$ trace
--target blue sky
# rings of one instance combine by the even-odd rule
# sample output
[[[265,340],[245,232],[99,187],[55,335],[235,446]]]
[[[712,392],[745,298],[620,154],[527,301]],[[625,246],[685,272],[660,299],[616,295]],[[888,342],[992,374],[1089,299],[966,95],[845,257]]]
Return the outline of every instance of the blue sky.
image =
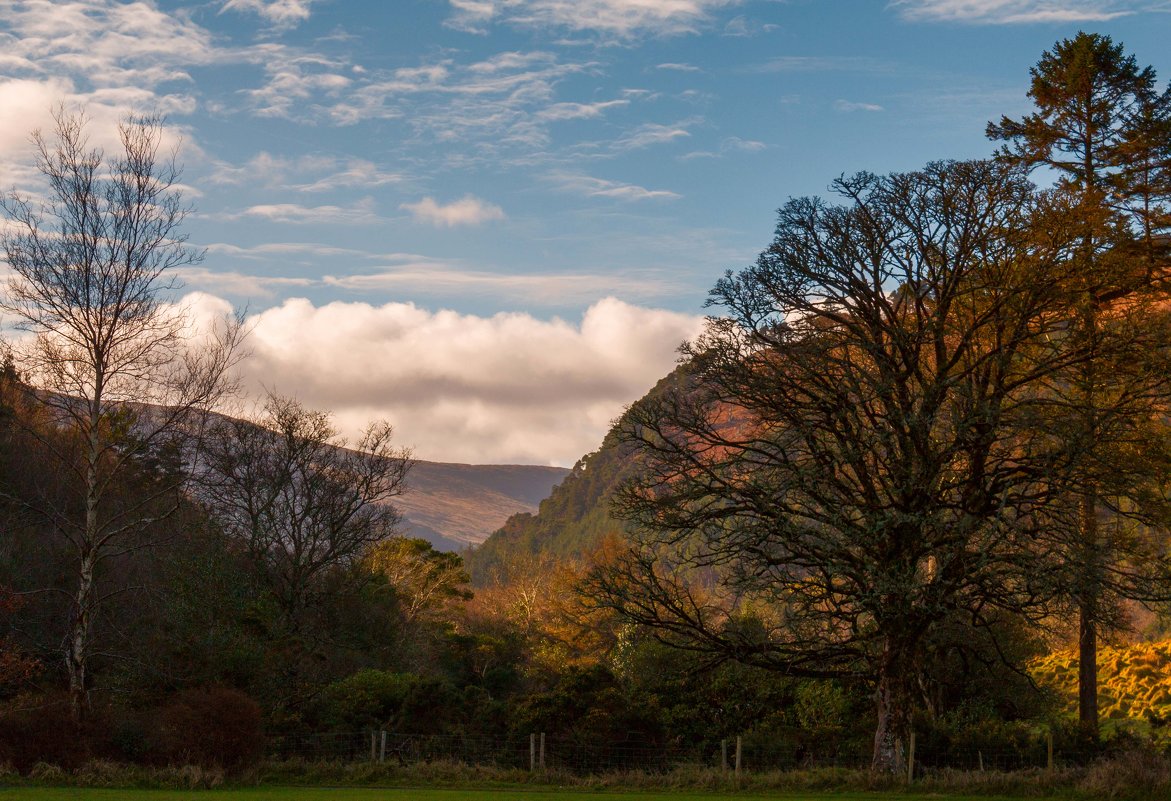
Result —
[[[0,2],[0,186],[36,187],[26,138],[60,101],[87,109],[95,142],[108,143],[114,120],[131,108],[163,111],[186,168],[183,179],[196,210],[186,228],[207,259],[184,274],[192,307],[202,311],[248,306],[255,329],[245,380],[254,392],[266,386],[334,411],[340,428],[351,432],[372,416],[388,417],[422,459],[568,463],[597,446],[611,419],[672,367],[674,345],[697,331],[706,291],[725,269],[746,265],[770,239],[774,210],[789,196],[819,193],[840,172],[910,170],[932,159],[978,157],[992,152],[982,133],[987,120],[1027,111],[1028,68],[1058,39],[1084,29],[1109,34],[1166,78],[1171,75],[1171,4],[1162,0],[431,0],[209,0],[205,2]]]

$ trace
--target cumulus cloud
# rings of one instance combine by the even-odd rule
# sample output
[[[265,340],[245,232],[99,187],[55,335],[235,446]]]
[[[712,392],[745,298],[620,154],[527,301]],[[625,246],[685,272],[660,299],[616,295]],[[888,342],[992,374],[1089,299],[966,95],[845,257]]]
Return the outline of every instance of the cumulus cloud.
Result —
[[[1061,22],[1100,22],[1131,14],[1148,4],[1118,0],[894,0],[889,4],[905,18],[917,21],[945,21],[980,24],[1044,23]]]
[[[490,463],[506,462],[571,464],[581,455],[597,448],[612,419],[673,368],[677,343],[699,334],[701,317],[630,305],[611,297],[592,304],[579,321],[543,320],[521,313],[503,313],[488,317],[422,309],[411,304],[333,303],[319,307],[304,299],[293,299],[251,317],[250,358],[243,366],[245,383],[255,392],[264,387],[295,394],[314,407],[333,410],[338,426],[352,434],[374,417],[388,418],[396,427],[398,442],[413,446],[422,459]]]
[[[565,29],[574,32],[590,32],[612,37],[627,38],[638,36],[672,36],[695,33],[711,24],[713,11],[739,4],[738,0],[449,0],[454,12],[448,23],[451,27],[474,32],[484,32],[488,24],[497,21],[524,27]]]
[[[409,212],[416,221],[425,223],[438,227],[454,227],[464,225],[478,225],[488,221],[505,219],[505,214],[500,207],[477,198],[469,194],[458,200],[445,205],[439,203],[429,196],[415,203],[403,203],[400,208]]]

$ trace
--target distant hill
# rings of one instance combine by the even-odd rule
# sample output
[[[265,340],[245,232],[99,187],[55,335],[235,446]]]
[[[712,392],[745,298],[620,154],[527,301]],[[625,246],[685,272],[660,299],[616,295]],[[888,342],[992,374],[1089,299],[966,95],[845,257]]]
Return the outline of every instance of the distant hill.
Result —
[[[475,582],[486,582],[500,568],[513,559],[536,554],[549,554],[563,558],[585,554],[597,547],[608,533],[621,532],[623,524],[610,516],[610,504],[615,491],[636,467],[628,447],[619,442],[617,431],[623,422],[621,417],[604,439],[598,450],[581,458],[569,473],[540,504],[536,514],[523,513],[512,516],[468,557],[468,564]],[[663,391],[669,386],[687,379],[681,366],[664,378],[648,393],[647,398]]]
[[[402,530],[408,536],[425,538],[441,550],[462,550],[481,542],[513,515],[536,511],[540,502],[571,472],[567,468],[527,465],[471,465],[417,461],[408,476],[406,492],[393,503],[404,515]]]

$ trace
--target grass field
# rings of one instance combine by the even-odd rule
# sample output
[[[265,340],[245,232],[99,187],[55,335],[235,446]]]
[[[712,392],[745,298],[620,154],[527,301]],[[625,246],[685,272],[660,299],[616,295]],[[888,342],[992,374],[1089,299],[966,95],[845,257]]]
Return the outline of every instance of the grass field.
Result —
[[[0,801],[135,801],[508,801],[515,798],[524,801],[669,801],[721,801],[738,798],[765,799],[772,801],[899,801],[922,800],[928,796],[887,793],[824,793],[806,792],[724,793],[679,791],[663,792],[592,792],[584,790],[472,789],[445,790],[437,789],[302,788],[281,787],[194,791],[15,787],[0,789]],[[933,794],[929,798],[945,801],[1012,801],[1004,797]]]

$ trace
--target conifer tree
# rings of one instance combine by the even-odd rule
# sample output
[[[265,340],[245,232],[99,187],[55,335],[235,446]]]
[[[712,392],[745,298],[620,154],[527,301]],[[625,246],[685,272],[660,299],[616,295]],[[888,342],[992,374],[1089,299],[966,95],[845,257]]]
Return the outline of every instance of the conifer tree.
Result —
[[[1079,616],[1079,718],[1086,734],[1096,739],[1098,730],[1096,657],[1099,628],[1111,618],[1109,595],[1149,596],[1134,573],[1119,570],[1127,555],[1115,545],[1121,539],[1100,530],[1105,511],[1134,510],[1132,502],[1112,503],[1105,497],[1113,492],[1130,493],[1145,477],[1126,470],[1128,486],[1116,487],[1124,442],[1137,439],[1140,424],[1167,389],[1164,374],[1148,360],[1159,348],[1157,333],[1142,318],[1150,301],[1159,232],[1170,222],[1165,205],[1171,193],[1167,164],[1171,148],[1171,94],[1158,92],[1154,68],[1138,66],[1135,58],[1105,35],[1082,33],[1059,42],[1033,66],[1030,93],[1037,111],[1016,121],[1007,117],[987,126],[988,138],[1007,142],[998,155],[1003,161],[1028,168],[1048,168],[1058,173],[1057,188],[1074,210],[1080,244],[1069,264],[1072,282],[1081,289],[1071,314],[1069,342],[1091,354],[1061,385],[1074,421],[1069,434],[1095,445],[1085,465],[1079,493],[1079,520],[1067,546],[1072,570],[1070,585]]]

